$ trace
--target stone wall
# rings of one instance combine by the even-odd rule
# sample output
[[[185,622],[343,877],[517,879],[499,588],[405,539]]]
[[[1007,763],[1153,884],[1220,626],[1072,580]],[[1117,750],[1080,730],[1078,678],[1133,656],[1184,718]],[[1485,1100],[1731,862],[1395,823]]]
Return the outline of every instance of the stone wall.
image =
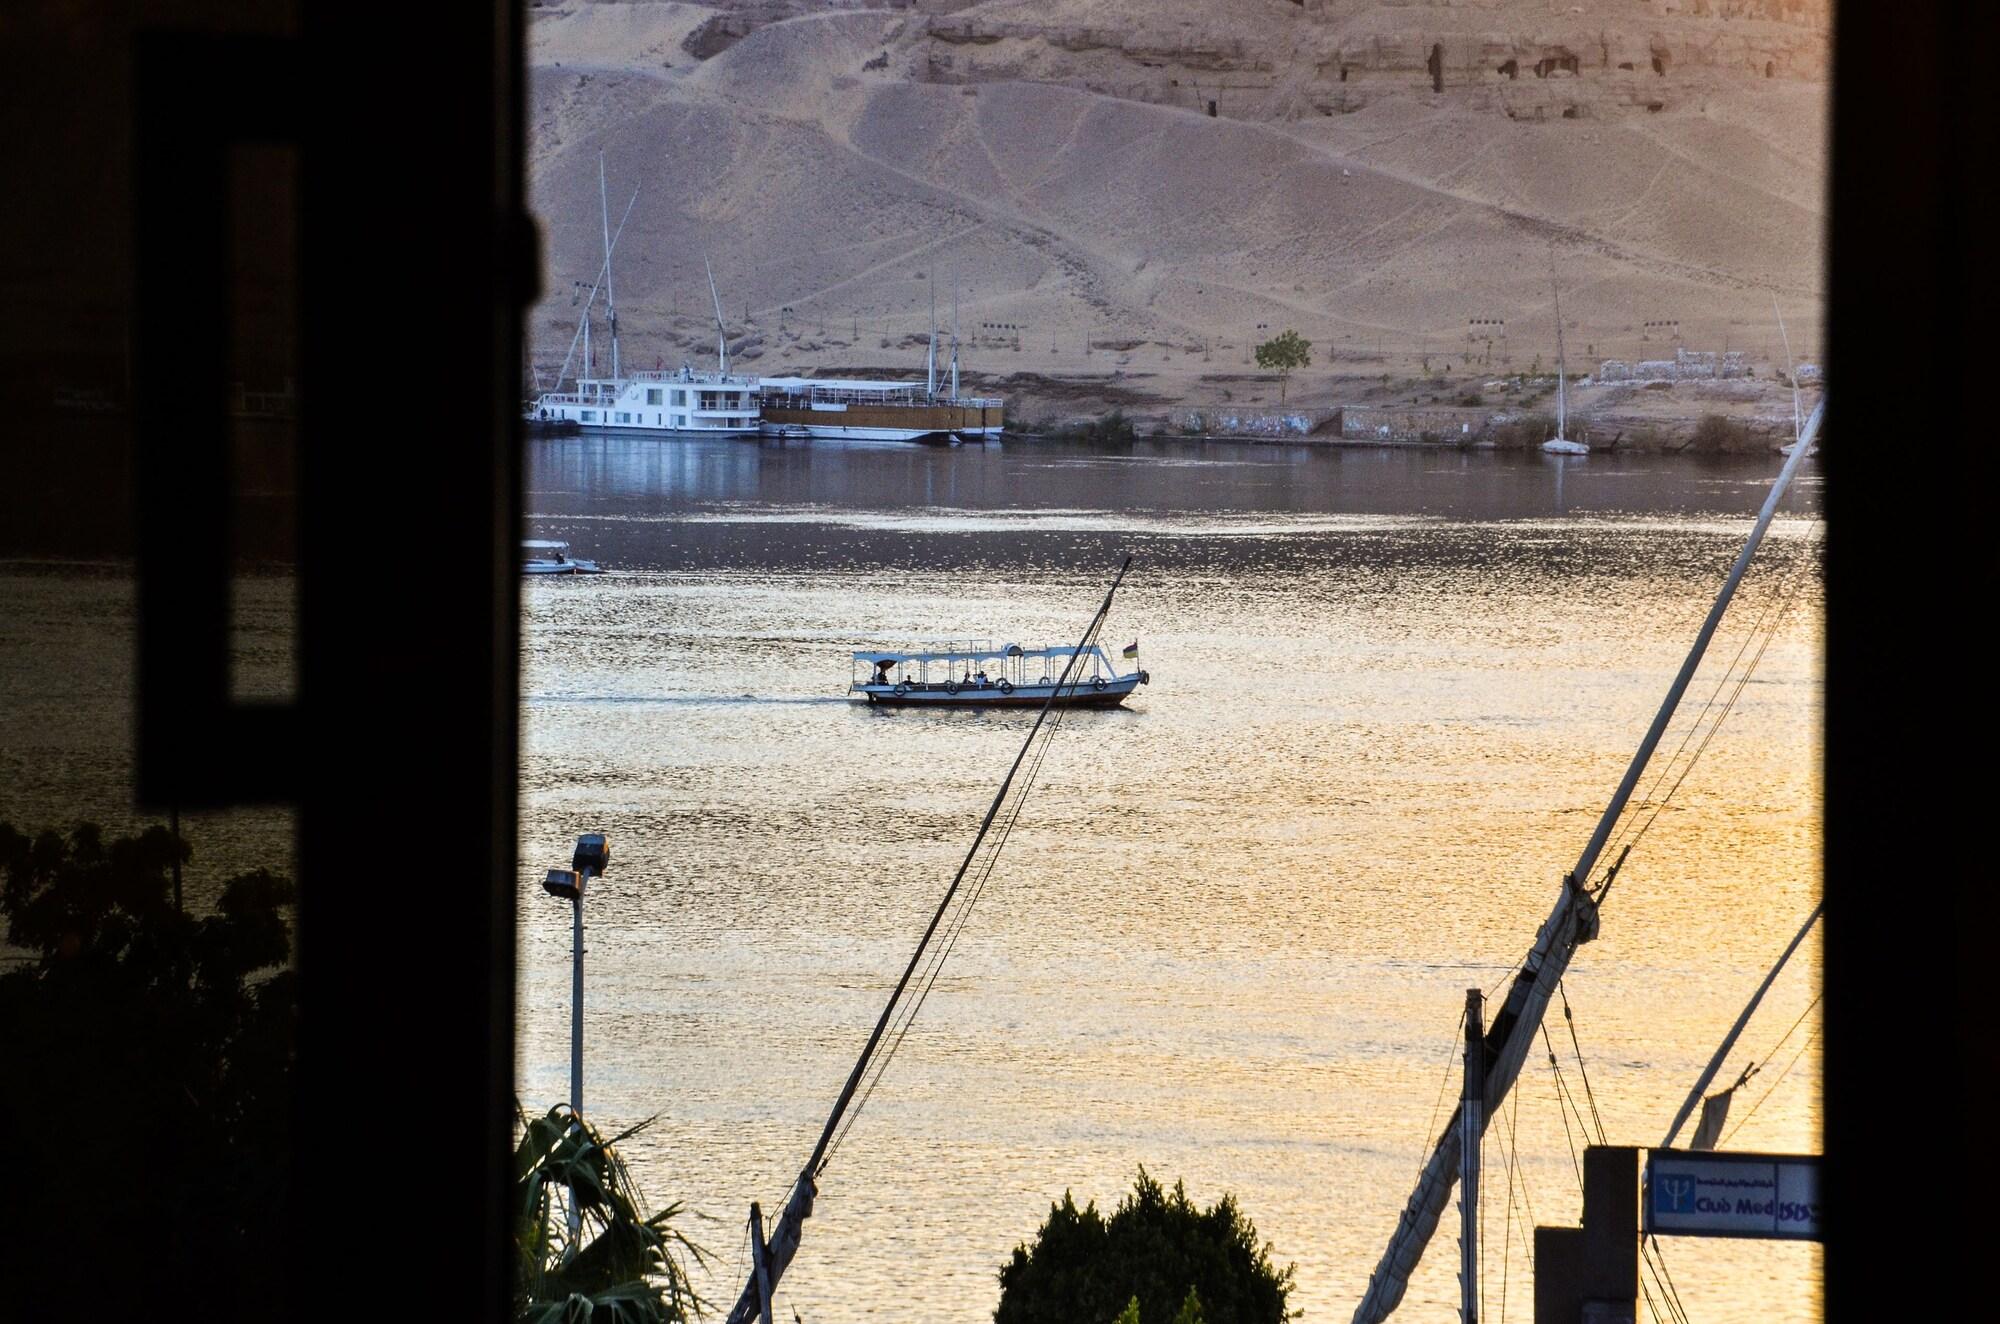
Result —
[[[1265,411],[1221,409],[1176,411],[1170,415],[1171,425],[1180,430],[1206,435],[1291,437],[1304,436],[1340,436],[1343,411],[1340,407]]]
[[[1680,349],[1673,360],[1648,360],[1635,363],[1612,359],[1602,361],[1594,379],[1598,382],[1637,382],[1730,379],[1748,376],[1751,369],[1743,351],[1693,351]]]

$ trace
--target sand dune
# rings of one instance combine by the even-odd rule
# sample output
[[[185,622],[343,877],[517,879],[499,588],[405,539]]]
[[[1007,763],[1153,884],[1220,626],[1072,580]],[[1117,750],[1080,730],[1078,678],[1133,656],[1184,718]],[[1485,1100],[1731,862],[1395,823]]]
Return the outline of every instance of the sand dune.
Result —
[[[1645,324],[1678,321],[1682,345],[1780,356],[1771,300],[1781,303],[1801,357],[1817,354],[1825,148],[1825,5],[1719,0],[1550,7],[1509,0],[1442,7],[1262,0],[1223,8],[1188,0],[995,0],[931,11],[765,2],[739,5],[575,4],[533,11],[531,199],[548,232],[550,296],[532,315],[536,366],[551,372],[576,329],[573,281],[593,282],[603,255],[596,169],[603,151],[614,223],[639,189],[615,264],[626,363],[647,366],[713,348],[702,255],[710,256],[744,363],[765,371],[918,369],[934,300],[947,321],[955,294],[968,369],[997,380],[1019,373],[1119,379],[1165,405],[1208,400],[1256,341],[1292,326],[1320,346],[1294,390],[1325,395],[1358,374],[1406,374],[1427,360],[1469,373],[1554,360],[1550,268],[1560,272],[1574,369],[1597,357],[1671,357],[1673,343]],[[1473,319],[1505,322],[1505,338],[1469,340]]]

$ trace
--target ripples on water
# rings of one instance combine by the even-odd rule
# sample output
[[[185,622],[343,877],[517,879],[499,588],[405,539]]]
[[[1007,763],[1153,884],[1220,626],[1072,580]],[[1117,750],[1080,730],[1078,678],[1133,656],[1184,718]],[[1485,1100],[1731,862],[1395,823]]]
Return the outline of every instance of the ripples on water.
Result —
[[[661,1114],[626,1150],[645,1191],[719,1219],[693,1230],[721,1256],[709,1294],[732,1299],[747,1263],[741,1221],[751,1198],[778,1204],[1033,714],[887,712],[845,702],[849,650],[978,636],[1036,644],[1075,638],[1124,550],[1137,556],[1104,642],[1138,640],[1153,681],[1125,710],[1071,716],[942,981],[827,1176],[779,1305],[809,1321],[991,1317],[1000,1263],[1066,1189],[1109,1205],[1143,1163],[1205,1203],[1231,1190],[1298,1277],[1307,1319],[1348,1318],[1450,1100],[1464,988],[1498,989],[1527,947],[1685,651],[1777,465],[1336,451],[1143,443],[1128,454],[586,441],[531,450],[531,534],[566,538],[619,573],[526,585],[519,1066],[523,1102],[534,1112],[567,1092],[568,924],[534,882],[584,829],[610,833],[616,866],[590,899],[586,1106],[613,1128]],[[1761,616],[1778,628],[1736,710],[1629,864],[1565,984],[1604,1129],[1612,1143],[1655,1144],[1715,1043],[1818,895],[1821,588],[1812,481],[1789,503],[1692,688],[1691,717]],[[1488,1143],[1487,1302],[1496,1312],[1505,1259],[1510,1313],[1532,1311],[1522,1221],[1574,1222],[1580,1201],[1549,1070],[1534,1053],[1508,1115],[1526,1190],[1504,1207],[1506,1143]],[[1682,1239],[1665,1250],[1689,1314],[1706,1322],[1817,1318],[1817,1247]],[[1818,1149],[1816,1045],[1742,1125],[1736,1148]],[[1816,940],[1779,982],[1725,1073],[1768,1051],[1818,987]],[[1455,1318],[1455,1236],[1436,1237],[1399,1318]],[[1802,1043],[1805,1028],[1737,1101],[1740,1119]]]

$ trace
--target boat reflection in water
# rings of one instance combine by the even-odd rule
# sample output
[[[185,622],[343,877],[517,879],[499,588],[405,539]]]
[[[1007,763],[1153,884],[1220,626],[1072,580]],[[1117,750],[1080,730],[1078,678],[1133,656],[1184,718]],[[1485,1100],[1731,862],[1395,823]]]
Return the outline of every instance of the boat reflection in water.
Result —
[[[849,692],[864,695],[870,703],[918,706],[1039,707],[1053,698],[1058,706],[1116,707],[1151,677],[1144,669],[1120,674],[1100,645],[1025,648],[1015,642],[996,646],[977,640],[962,648],[950,644],[928,652],[854,651]],[[1127,657],[1137,659],[1137,643],[1124,650]]]

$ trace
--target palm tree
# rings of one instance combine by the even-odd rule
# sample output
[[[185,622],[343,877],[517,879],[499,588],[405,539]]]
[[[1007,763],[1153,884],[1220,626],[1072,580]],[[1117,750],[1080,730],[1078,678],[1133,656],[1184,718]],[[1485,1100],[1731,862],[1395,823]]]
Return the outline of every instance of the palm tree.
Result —
[[[561,1103],[530,1123],[522,1114],[523,1135],[515,1153],[517,1277],[514,1314],[518,1324],[681,1324],[709,1308],[690,1283],[687,1261],[705,1265],[707,1253],[669,1224],[684,1208],[678,1202],[649,1215],[614,1147],[651,1123],[651,1118],[608,1141],[587,1121]],[[569,1225],[572,1211],[578,1221],[574,1233]]]

